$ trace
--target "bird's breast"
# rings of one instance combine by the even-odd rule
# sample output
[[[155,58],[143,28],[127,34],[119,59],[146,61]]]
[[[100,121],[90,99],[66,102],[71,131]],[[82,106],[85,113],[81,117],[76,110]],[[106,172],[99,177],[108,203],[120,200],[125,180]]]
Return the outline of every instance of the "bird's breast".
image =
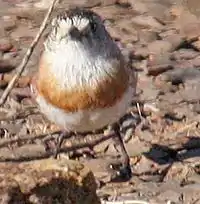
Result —
[[[81,75],[85,70],[79,72],[79,76],[74,76],[73,86],[70,85],[70,80],[72,76],[68,76],[69,73],[67,71],[63,71],[63,67],[57,67],[57,74],[53,68],[52,70],[53,63],[45,57],[43,56],[40,61],[38,77],[36,82],[38,94],[44,98],[50,104],[67,112],[76,112],[79,110],[92,110],[100,108],[104,108],[113,106],[122,96],[127,90],[129,85],[129,76],[123,64],[119,60],[118,63],[113,63],[113,66],[117,66],[113,70],[113,71],[104,75],[98,76],[98,80],[94,80],[95,84],[94,85],[88,81],[88,83],[80,84],[80,78],[85,76]],[[59,79],[57,76],[61,72],[64,74],[63,79]],[[90,73],[95,77],[95,74],[98,75],[98,70]],[[87,69],[91,69],[88,66]],[[102,66],[101,69],[105,69]],[[77,83],[75,82],[77,78]]]

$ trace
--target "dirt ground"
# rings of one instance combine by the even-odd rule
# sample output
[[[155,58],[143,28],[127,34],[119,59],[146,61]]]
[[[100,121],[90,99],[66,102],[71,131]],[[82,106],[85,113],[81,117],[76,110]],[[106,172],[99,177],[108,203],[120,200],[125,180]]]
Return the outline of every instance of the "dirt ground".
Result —
[[[131,200],[145,201],[151,204],[173,203],[178,204],[200,204],[200,133],[199,129],[200,111],[200,85],[200,0],[194,0],[81,0],[77,1],[63,0],[56,6],[53,16],[59,11],[75,5],[91,8],[104,18],[106,26],[112,36],[120,46],[124,55],[131,58],[138,75],[137,95],[134,99],[134,103],[121,123],[123,137],[130,156],[133,174],[132,180],[125,182],[112,182],[108,166],[110,161],[117,158],[117,154],[112,144],[112,140],[105,141],[94,148],[96,153],[94,158],[88,158],[85,153],[79,155],[79,159],[90,167],[94,173],[99,183],[98,195],[103,199],[110,201]],[[49,133],[60,130],[48,121],[40,114],[34,102],[24,94],[28,86],[29,78],[37,69],[37,64],[42,48],[42,38],[34,51],[34,52],[19,82],[0,111],[0,161],[21,161],[44,156],[43,140],[50,138]],[[0,88],[0,94],[2,94],[8,82],[16,71],[16,67],[21,61],[27,49],[36,35],[49,5],[52,1],[46,0],[0,0],[0,71],[1,75]],[[65,146],[70,146],[71,142],[66,142]],[[48,28],[43,35],[48,32]]]

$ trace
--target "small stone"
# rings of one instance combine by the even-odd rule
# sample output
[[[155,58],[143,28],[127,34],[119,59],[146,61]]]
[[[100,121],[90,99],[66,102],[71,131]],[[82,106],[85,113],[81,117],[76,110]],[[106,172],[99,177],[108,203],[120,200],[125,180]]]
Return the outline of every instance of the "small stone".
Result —
[[[200,41],[199,40],[194,42],[193,41],[192,45],[196,50],[200,51]]]
[[[167,202],[168,204],[170,200],[170,203],[175,202],[173,203],[178,203],[180,199],[179,199],[181,195],[181,193],[178,193],[174,191],[170,190],[166,190],[166,191],[161,193],[158,197],[158,199],[162,200],[160,201],[166,201],[164,202],[169,201]]]
[[[158,37],[156,32],[151,31],[147,30],[140,30],[139,32],[138,30],[139,39],[141,44],[144,44],[152,42],[156,40],[157,40]]]
[[[159,93],[159,90],[150,82],[148,81],[150,80],[142,80],[144,81],[140,81],[138,84],[138,88],[140,88],[143,92],[141,96],[141,100],[147,101],[156,100],[157,97]]]
[[[191,61],[194,67],[200,67],[200,57],[199,56],[197,57]]]
[[[165,54],[167,52],[171,52],[173,47],[172,48],[172,44],[170,42],[162,40],[158,40],[154,41],[148,44],[147,48],[148,48],[150,54]]]
[[[136,130],[136,134],[140,137],[139,138],[145,141],[149,141],[148,142],[152,141],[154,137],[152,133],[151,132],[147,130],[143,130],[142,132],[142,130],[138,130],[137,132]]]
[[[193,67],[194,68],[187,68],[189,67],[179,69],[181,68],[178,68],[178,67],[174,69],[164,73],[160,76],[160,79],[164,81],[169,81],[173,83],[173,84],[177,84],[185,82],[187,80],[189,80],[197,78],[200,76],[200,71],[197,69]]]
[[[192,22],[190,23],[185,25],[182,29],[182,34],[184,34],[188,41],[191,41],[198,38],[199,37],[200,29],[200,23],[198,22]]]
[[[1,38],[0,41],[0,51],[5,52],[6,52],[10,51],[13,47],[13,46],[9,39],[7,38]]]
[[[19,27],[16,29],[11,33],[11,37],[17,41],[21,40],[22,39],[26,41],[29,41],[30,42],[35,36],[38,30],[38,28],[32,29],[25,27],[21,27],[23,26]]]
[[[188,60],[196,58],[199,54],[199,53],[191,49],[179,49],[178,51],[174,51],[171,56],[171,59],[174,60],[178,61],[181,60]]]
[[[200,184],[198,183],[194,183],[196,184],[192,184],[184,186],[184,190],[191,191],[192,190],[193,191],[197,191],[197,193],[200,188]]]
[[[15,63],[11,62],[11,60],[0,60],[0,73],[4,73],[9,72],[15,68],[16,68],[16,67]],[[4,78],[3,80],[5,81]]]
[[[18,56],[18,52],[16,51],[12,52],[10,49],[10,52],[4,53],[3,58],[4,61],[14,60],[12,59]],[[14,64],[15,64],[15,62],[11,62]]]
[[[138,1],[131,1],[129,0],[130,3],[134,11],[135,11],[140,14],[142,14],[148,12],[148,10],[147,6],[144,2]]]
[[[155,28],[160,29],[164,26],[162,24],[157,21],[154,17],[150,16],[144,16],[140,15],[142,16],[137,16],[131,19],[131,23],[132,22],[136,25],[141,26],[139,27],[150,28]]]
[[[187,166],[184,166],[182,163],[178,162],[176,163],[174,163],[169,170],[166,175],[164,179],[165,182],[169,182],[167,181],[172,180],[180,183],[185,179],[185,175],[189,176],[188,177],[194,173],[194,170],[193,170]]]
[[[101,6],[110,6],[115,4],[116,2],[117,4],[117,0],[101,0],[100,2]],[[122,6],[123,6],[123,4],[119,4]]]
[[[12,16],[3,16],[2,19],[3,17],[2,27],[3,27],[5,31],[10,31],[16,28],[16,17]]]
[[[34,4],[33,6],[40,9],[48,9],[51,4],[52,3],[48,0],[41,0],[35,3]],[[57,6],[58,1],[56,4]]]
[[[148,57],[149,53],[148,49],[146,47],[142,47],[140,48],[135,50],[133,54],[134,58],[138,59],[143,58],[144,59]]]
[[[156,76],[160,74],[169,70],[172,70],[173,68],[174,67],[170,64],[163,64],[159,65],[155,65],[150,67],[148,67],[148,75]]]

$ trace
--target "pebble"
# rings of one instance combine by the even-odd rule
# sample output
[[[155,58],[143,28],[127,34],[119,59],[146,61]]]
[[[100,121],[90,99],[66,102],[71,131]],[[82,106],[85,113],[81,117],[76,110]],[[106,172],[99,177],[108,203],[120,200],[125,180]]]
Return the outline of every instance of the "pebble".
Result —
[[[19,41],[23,39],[27,41],[28,40],[29,42],[28,43],[30,44],[30,41],[35,37],[38,30],[38,28],[36,29],[27,29],[27,27],[21,27],[23,26],[19,27],[16,29],[15,30],[15,31],[11,33],[11,38],[17,40],[15,41]]]
[[[141,16],[137,16],[132,18],[131,21],[132,22],[136,25],[137,25],[144,28],[153,28],[162,29],[163,25],[157,21],[154,17],[150,16],[146,16],[142,15]]]
[[[140,14],[143,14],[147,12],[148,10],[148,9],[145,3],[140,1],[131,1],[129,0],[129,1],[131,5],[134,10],[135,11]]]
[[[174,68],[172,64],[163,64],[159,65],[156,65],[148,67],[148,75],[156,76],[160,74],[169,70],[172,70]]]
[[[184,182],[185,176],[185,175],[189,176],[193,174],[193,173],[189,167],[184,165],[180,162],[175,162],[177,163],[174,163],[168,171],[164,179],[165,182],[169,182],[167,181],[172,180],[175,182],[178,182],[180,185],[183,180]]]
[[[196,50],[200,51],[200,40],[196,41],[191,44]]]
[[[177,84],[187,81],[185,80],[189,80],[197,78],[200,76],[200,71],[198,69],[192,68],[176,68],[172,70],[166,72],[161,75],[160,74],[160,79],[164,81],[169,81],[173,83],[173,84]]]
[[[14,58],[18,56],[18,52],[16,51],[11,51],[13,52],[4,53],[3,58],[3,60],[7,61],[8,60],[14,60],[11,58]],[[12,64],[15,64],[13,61]]]
[[[12,60],[12,63],[11,60],[0,60],[0,73],[4,73],[9,72],[15,68],[16,68],[15,62],[14,64]]]
[[[165,54],[166,52],[170,52],[174,49],[172,49],[173,47],[171,43],[167,41],[163,40],[157,40],[155,41],[154,41],[150,43],[149,43],[147,47],[150,54]]]
[[[140,58],[144,59],[148,57],[149,56],[149,52],[147,48],[148,47],[142,47],[137,49],[133,52],[133,55],[136,60],[137,59],[142,59]]]
[[[0,51],[5,52],[6,52],[10,51],[13,47],[12,43],[11,42],[8,38],[1,38],[0,41]]]
[[[140,130],[137,129],[136,133],[135,134],[139,136],[139,138],[145,141],[148,141],[149,142],[153,140],[154,136],[149,130],[142,130],[144,131]]]
[[[171,59],[174,60],[178,61],[183,60],[190,60],[195,58],[200,55],[199,54],[198,52],[191,49],[187,49],[181,48],[183,49],[180,49],[176,51],[174,51],[171,55]]]
[[[181,193],[178,193],[174,191],[170,190],[166,190],[166,191],[159,194],[158,199],[160,199],[162,201],[168,202],[168,204],[170,200],[170,203],[175,202],[173,203],[178,203],[180,200]]]
[[[184,190],[188,191],[192,190],[193,191],[198,191],[199,193],[200,185],[199,183],[193,183],[195,184],[190,184],[183,187],[184,189]]]
[[[13,14],[13,16],[4,16],[2,17],[3,21],[1,21],[2,27],[3,27],[5,31],[11,31],[17,27],[16,22],[16,18]]]
[[[200,23],[198,22],[191,22],[189,23],[184,25],[183,29],[182,27],[182,32],[185,36],[188,41],[191,41],[198,38],[199,37],[200,29]]]
[[[200,56],[196,57],[196,58],[192,60],[192,63],[194,67],[200,67]]]
[[[198,78],[196,79],[190,80],[186,80],[184,83],[185,88],[179,91],[180,95],[181,93],[182,100],[189,102],[195,102],[199,101],[200,97],[200,93],[199,89],[200,79]],[[199,75],[199,73],[197,73],[197,78]]]
[[[148,30],[149,29],[143,29],[145,30],[141,30],[138,32],[140,43],[142,44],[146,44],[154,41],[158,39],[158,34],[156,32]]]

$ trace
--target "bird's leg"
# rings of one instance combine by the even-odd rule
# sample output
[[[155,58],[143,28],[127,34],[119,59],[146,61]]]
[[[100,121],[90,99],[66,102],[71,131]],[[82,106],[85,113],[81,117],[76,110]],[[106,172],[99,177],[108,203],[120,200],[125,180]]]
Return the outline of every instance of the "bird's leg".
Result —
[[[57,159],[57,157],[60,151],[62,144],[65,138],[66,139],[67,139],[71,137],[74,133],[73,132],[63,131],[56,139],[56,146],[54,154],[54,158]]]
[[[117,144],[120,147],[122,155],[122,166],[119,171],[119,176],[126,179],[130,179],[132,175],[130,164],[130,159],[125,147],[123,140],[121,136],[119,124],[117,124],[117,123],[113,125],[113,129],[115,133],[116,136],[113,138],[116,146]]]

